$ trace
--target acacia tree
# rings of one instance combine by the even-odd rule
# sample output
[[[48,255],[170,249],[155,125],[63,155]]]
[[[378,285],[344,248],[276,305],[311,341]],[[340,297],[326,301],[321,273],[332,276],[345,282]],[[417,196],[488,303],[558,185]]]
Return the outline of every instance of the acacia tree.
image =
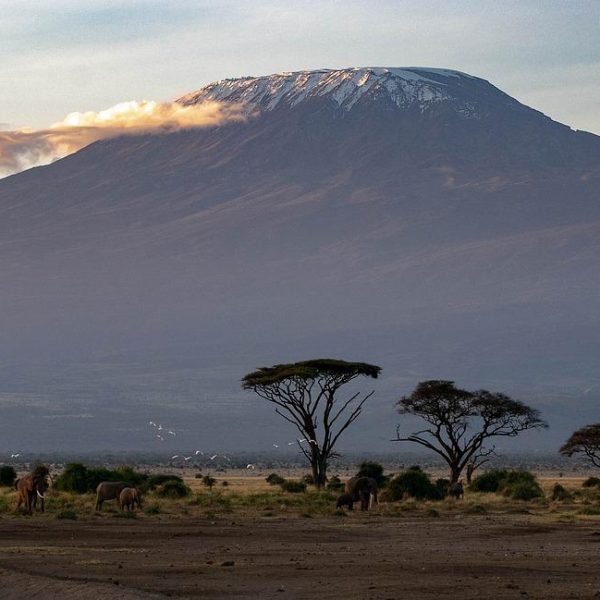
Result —
[[[419,383],[411,395],[403,397],[398,403],[399,413],[419,416],[429,425],[424,429],[413,433],[406,437],[400,437],[400,427],[397,428],[397,437],[394,441],[407,441],[415,443],[433,451],[443,458],[450,468],[451,484],[458,481],[465,466],[472,462],[480,465],[493,450],[484,446],[490,438],[501,436],[513,437],[528,429],[548,427],[541,419],[538,411],[501,393],[494,393],[484,390],[472,392],[456,388],[453,381],[439,380],[431,380]]]
[[[585,454],[588,460],[596,467],[600,467],[600,423],[590,425],[586,426],[574,432],[567,441],[560,449],[560,453],[567,456],[571,456],[577,453]]]
[[[301,451],[310,463],[315,484],[320,489],[326,482],[328,461],[334,455],[334,447],[341,435],[360,415],[365,402],[374,392],[356,392],[341,400],[336,395],[341,387],[361,376],[377,378],[382,368],[370,364],[330,359],[316,359],[301,362],[264,367],[248,374],[242,380],[242,387],[253,391],[260,397],[276,405],[275,412],[297,428],[303,440],[298,442]]]

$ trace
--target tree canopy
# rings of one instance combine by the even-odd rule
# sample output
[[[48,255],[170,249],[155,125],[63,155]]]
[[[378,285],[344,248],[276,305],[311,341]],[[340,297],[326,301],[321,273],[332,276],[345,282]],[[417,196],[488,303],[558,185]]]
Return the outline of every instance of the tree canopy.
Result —
[[[567,441],[560,449],[560,453],[567,456],[580,453],[585,455],[595,466],[600,467],[600,423],[590,425],[586,426],[574,432]]]
[[[410,414],[422,418],[429,426],[406,437],[400,437],[399,429],[396,441],[407,441],[416,443],[439,454],[450,465],[452,481],[457,481],[466,465],[471,461],[480,459],[493,452],[493,448],[485,448],[484,443],[490,438],[500,436],[515,436],[527,429],[546,427],[538,411],[517,400],[500,393],[493,393],[486,390],[469,391],[455,387],[454,381],[444,380],[421,381],[411,395],[402,398],[398,403],[399,414]]]
[[[355,379],[362,376],[377,378],[381,371],[381,367],[361,362],[350,362],[334,359],[315,359],[295,363],[279,364],[269,367],[263,367],[246,375],[242,380],[242,387],[253,391],[260,397],[274,404],[276,413],[296,427],[302,438],[298,440],[298,446],[311,464],[315,484],[319,487],[325,484],[328,460],[334,455],[334,447],[340,436],[360,415],[364,402],[372,395],[373,391],[364,395],[359,391],[338,402],[336,395],[340,388]]]

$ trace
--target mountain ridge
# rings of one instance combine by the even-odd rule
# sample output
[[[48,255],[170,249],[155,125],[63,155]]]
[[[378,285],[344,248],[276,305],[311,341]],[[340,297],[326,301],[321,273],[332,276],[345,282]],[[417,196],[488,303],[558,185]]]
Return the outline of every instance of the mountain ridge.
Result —
[[[483,118],[467,118],[449,101],[434,102],[422,112],[417,103],[404,108],[384,97],[363,95],[348,109],[317,93],[290,107],[294,95],[279,94],[277,104],[240,124],[101,140],[50,166],[37,168],[0,181],[0,271],[3,275],[0,317],[0,405],[8,416],[2,431],[7,444],[15,445],[23,416],[15,402],[27,407],[30,427],[45,427],[45,443],[62,443],[72,413],[89,415],[77,444],[149,449],[156,443],[141,425],[162,411],[162,423],[178,423],[219,444],[229,432],[241,447],[257,448],[257,432],[282,427],[274,416],[239,390],[239,378],[258,366],[324,356],[361,360],[384,366],[379,396],[349,439],[366,449],[382,450],[396,418],[390,398],[409,392],[419,379],[449,378],[476,389],[483,387],[512,394],[536,406],[547,406],[550,397],[557,428],[531,442],[546,448],[591,410],[600,390],[594,357],[600,352],[600,319],[597,313],[600,267],[600,138],[569,129],[532,109],[507,106],[503,94],[468,79],[469,85],[484,86],[490,95],[477,96]],[[262,87],[257,102],[268,101],[269,89]],[[431,74],[452,84],[456,77]]]

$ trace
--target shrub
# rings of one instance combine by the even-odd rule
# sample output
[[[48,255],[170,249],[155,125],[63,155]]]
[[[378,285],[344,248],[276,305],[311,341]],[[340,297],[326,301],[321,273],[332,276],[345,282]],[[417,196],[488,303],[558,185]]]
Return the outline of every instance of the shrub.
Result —
[[[426,514],[427,516],[436,518],[440,517],[440,514],[438,510],[432,507],[431,507],[427,509]]]
[[[308,485],[314,485],[314,478],[311,474],[307,474],[302,477],[302,481]]]
[[[77,520],[77,515],[75,511],[73,510],[64,510],[56,514],[56,519],[63,520]]]
[[[594,477],[590,477],[584,481],[582,485],[582,486],[586,488],[593,487],[600,487],[600,478]]]
[[[216,483],[216,479],[210,476],[211,475],[207,475],[202,478],[202,484],[212,490],[213,485]]]
[[[499,491],[501,483],[507,474],[507,471],[503,469],[494,469],[485,472],[473,479],[470,485],[471,490],[479,492],[494,493]]]
[[[526,482],[519,482],[517,483],[505,488],[503,493],[507,496],[513,498],[511,499],[528,501],[536,498],[543,497],[543,491],[537,482],[530,483]]]
[[[376,462],[370,461],[364,461],[359,465],[359,469],[356,476],[361,477],[369,477],[376,480],[378,487],[382,487],[386,484],[388,479],[383,473],[384,469],[382,465]]]
[[[388,485],[389,494],[388,496],[391,501],[397,501],[409,496],[419,500],[424,499],[428,499],[437,500],[441,498],[439,492],[434,484],[430,480],[428,475],[421,470],[410,469],[401,473],[392,479]]]
[[[159,488],[157,492],[160,497],[173,498],[173,499],[186,497],[191,491],[189,487],[182,481],[172,480],[168,480]]]
[[[517,500],[531,500],[535,498],[543,497],[543,491],[533,474],[524,470],[517,470],[495,469],[482,474],[475,478],[471,485],[471,490],[490,493],[497,492]]]
[[[169,481],[177,481],[183,483],[183,479],[179,476],[170,474],[153,474],[148,477],[142,488],[145,492],[153,490],[159,486],[163,485]]]
[[[147,475],[137,472],[129,467],[123,467],[113,470],[103,467],[89,468],[80,463],[69,463],[63,472],[57,479],[54,484],[56,490],[72,492],[83,494],[89,492],[94,492],[99,483],[103,481],[126,481],[134,486],[141,486],[147,479]]]
[[[0,486],[8,486],[12,487],[17,477],[17,473],[13,467],[9,465],[4,466],[0,467]]]
[[[533,474],[527,471],[521,470],[509,470],[501,481],[500,486],[500,490],[503,494],[516,500],[531,500],[535,498],[543,497],[543,491]]]
[[[285,480],[285,479],[276,473],[270,473],[266,478],[266,482],[270,484],[271,485],[281,485]]]
[[[341,481],[339,477],[335,476],[332,476],[329,480],[326,486],[327,489],[333,491],[337,491],[341,490],[345,487],[343,482]]]
[[[229,485],[229,484],[227,480],[223,480],[221,485],[224,487],[228,487]]]
[[[448,494],[449,489],[450,485],[450,480],[444,478],[440,478],[435,481],[435,487],[440,497],[440,499],[445,498]]]
[[[571,500],[572,496],[563,486],[558,483],[554,485],[552,492],[552,501],[566,501]]]
[[[305,493],[307,485],[304,481],[290,480],[284,480],[280,485],[282,490],[291,493]]]
[[[144,513],[149,515],[153,515],[160,514],[161,512],[160,505],[156,503],[149,505],[144,508]]]

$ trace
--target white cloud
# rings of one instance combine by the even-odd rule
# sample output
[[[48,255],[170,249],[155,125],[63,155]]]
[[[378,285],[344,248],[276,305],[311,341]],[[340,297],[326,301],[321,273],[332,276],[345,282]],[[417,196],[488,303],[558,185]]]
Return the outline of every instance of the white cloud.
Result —
[[[186,106],[171,102],[167,103],[159,103],[151,101],[130,101],[121,103],[102,111],[75,112],[68,115],[63,120],[44,129],[24,129],[16,131],[0,131],[0,177],[4,177],[32,167],[47,164],[74,152],[95,141],[120,135],[216,126],[227,122],[242,121],[246,118],[241,105],[213,102],[206,102],[198,105]]]

